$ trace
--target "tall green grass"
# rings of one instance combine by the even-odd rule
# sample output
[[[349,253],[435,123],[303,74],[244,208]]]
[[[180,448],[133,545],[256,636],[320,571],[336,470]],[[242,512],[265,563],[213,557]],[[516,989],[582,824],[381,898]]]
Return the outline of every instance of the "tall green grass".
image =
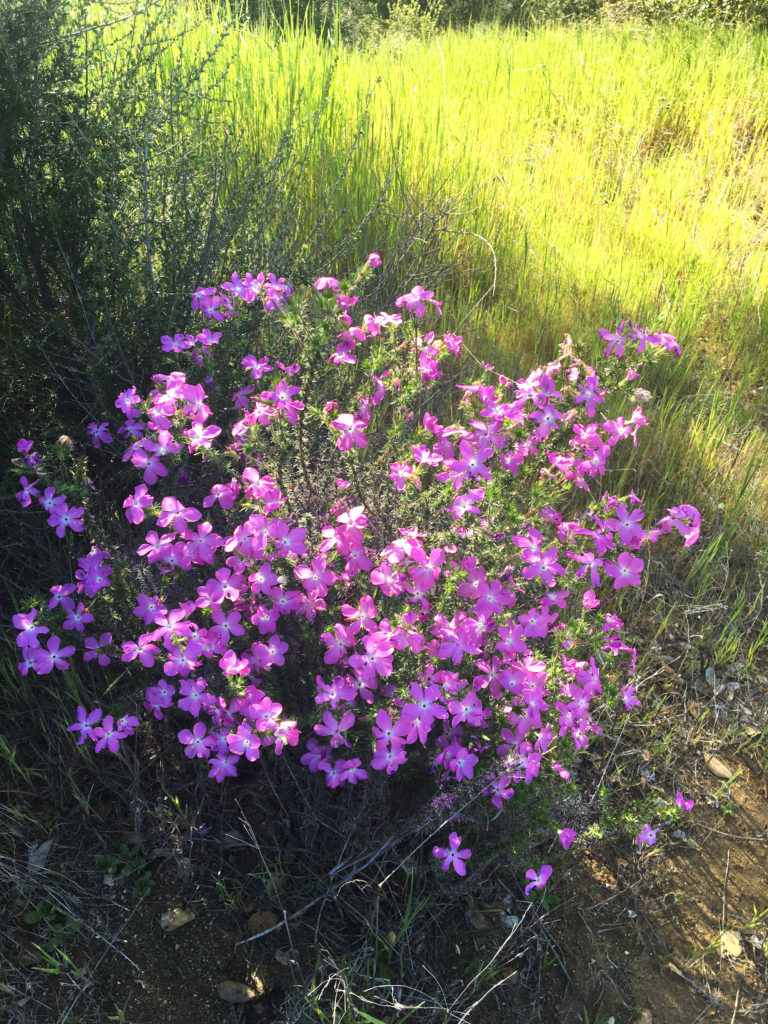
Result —
[[[476,355],[514,373],[552,356],[565,330],[596,355],[596,328],[627,317],[677,333],[685,354],[679,365],[666,361],[653,382],[652,428],[622,475],[657,508],[687,499],[700,505],[708,518],[708,547],[682,589],[699,601],[726,571],[732,586],[739,567],[759,590],[753,554],[766,546],[764,525],[768,494],[766,425],[768,242],[768,136],[766,113],[768,36],[748,30],[688,25],[654,27],[591,25],[541,27],[533,31],[483,29],[444,32],[430,38],[381,42],[376,52],[346,50],[338,39],[320,40],[300,27],[246,23],[225,39],[208,74],[225,76],[227,103],[205,112],[210,129],[199,145],[214,147],[234,124],[246,130],[250,160],[266,161],[279,145],[288,111],[296,110],[310,146],[292,181],[274,184],[293,189],[295,224],[315,223],[320,209],[339,236],[375,206],[388,182],[388,198],[360,233],[360,253],[403,247],[442,268],[440,288],[450,326],[465,332]],[[192,26],[167,53],[168,75],[222,36],[216,10],[179,7],[177,29]],[[420,224],[420,208],[443,196],[438,226]],[[341,201],[324,208],[343,170],[350,171]]]

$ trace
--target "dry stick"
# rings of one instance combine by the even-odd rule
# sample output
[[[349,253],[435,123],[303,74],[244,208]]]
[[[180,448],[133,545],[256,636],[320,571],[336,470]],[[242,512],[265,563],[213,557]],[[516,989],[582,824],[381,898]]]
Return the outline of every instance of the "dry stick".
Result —
[[[728,848],[726,866],[724,880],[723,896],[721,916],[721,938],[719,952],[719,972],[722,976],[723,950],[722,934],[726,930],[727,909],[728,878],[729,874],[731,852]]]
[[[690,985],[696,991],[709,1001],[713,1006],[722,1007],[722,1001],[694,981],[683,972],[677,965],[670,961],[666,965],[668,969]]]
[[[728,879],[729,875],[731,852],[728,848],[727,856],[727,860],[725,872],[721,920],[721,930],[724,931],[726,927],[727,912]]]
[[[293,971],[298,968],[298,961],[288,921],[287,911],[283,907],[283,921],[288,938],[291,952],[291,970]]]
[[[739,977],[737,992],[735,999],[733,1012],[730,1024],[735,1024],[740,1003],[742,987],[742,979],[743,978]]]
[[[701,825],[707,832],[717,834],[728,838],[732,838],[744,841],[751,841],[768,842],[768,836],[745,836],[724,832],[708,826]]]

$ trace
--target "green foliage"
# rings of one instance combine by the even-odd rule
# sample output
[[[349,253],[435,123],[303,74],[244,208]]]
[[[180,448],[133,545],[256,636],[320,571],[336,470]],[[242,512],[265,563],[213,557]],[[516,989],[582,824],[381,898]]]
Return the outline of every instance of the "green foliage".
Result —
[[[134,844],[121,843],[118,852],[114,854],[99,854],[94,860],[92,871],[113,877],[127,879],[132,875],[132,894],[138,897],[147,895],[156,884],[151,872],[146,870],[147,864],[138,845]]]
[[[38,901],[34,908],[23,916],[24,923],[35,928],[36,934],[44,934],[44,944],[42,948],[49,953],[55,953],[82,929],[82,922],[70,914],[63,906],[48,897]]]
[[[604,5],[606,15],[625,19],[640,19],[648,22],[693,21],[703,21],[713,24],[730,24],[745,23],[760,28],[768,27],[768,0],[608,0]]]

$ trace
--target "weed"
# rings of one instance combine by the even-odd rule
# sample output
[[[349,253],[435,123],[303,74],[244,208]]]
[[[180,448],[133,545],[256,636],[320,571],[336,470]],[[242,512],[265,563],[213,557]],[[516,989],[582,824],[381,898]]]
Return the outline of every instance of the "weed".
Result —
[[[93,862],[92,872],[101,874],[116,880],[132,880],[132,895],[139,897],[147,895],[156,884],[151,872],[147,869],[147,863],[141,852],[140,847],[136,844],[121,843],[117,854],[98,854]]]
[[[47,953],[52,954],[60,950],[71,938],[79,933],[82,927],[82,922],[53,900],[48,898],[43,898],[37,902],[34,908],[23,916],[23,921],[27,924],[35,927],[36,933],[45,935],[45,940],[43,948]]]

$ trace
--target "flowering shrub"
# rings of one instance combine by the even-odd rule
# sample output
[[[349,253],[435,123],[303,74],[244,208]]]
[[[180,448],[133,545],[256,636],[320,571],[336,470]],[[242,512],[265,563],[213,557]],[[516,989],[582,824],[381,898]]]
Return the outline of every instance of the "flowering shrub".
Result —
[[[111,658],[132,666],[148,716],[173,720],[185,757],[203,761],[218,783],[268,751],[302,744],[301,762],[333,788],[363,783],[372,771],[393,774],[415,759],[425,759],[444,793],[461,780],[476,778],[496,809],[543,774],[568,779],[571,759],[601,732],[601,716],[639,704],[632,680],[637,652],[624,638],[613,594],[641,583],[647,546],[676,530],[688,546],[698,538],[700,517],[692,505],[680,505],[649,527],[639,496],[601,493],[601,478],[614,448],[637,436],[647,392],[635,388],[641,363],[665,350],[679,356],[675,338],[623,323],[616,332],[599,331],[607,346],[598,372],[565,343],[557,359],[514,381],[485,366],[479,379],[458,384],[458,416],[445,423],[453,392],[437,382],[464,369],[462,337],[419,330],[419,320],[442,311],[433,293],[417,286],[394,302],[396,311],[355,317],[355,287],[382,262],[374,253],[349,287],[327,276],[296,294],[284,279],[250,274],[193,293],[192,310],[222,328],[161,338],[166,358],[185,357],[188,367],[157,374],[149,396],[128,388],[116,398],[123,458],[141,478],[122,502],[125,519],[139,533],[135,557],[94,546],[80,558],[73,582],[51,586],[51,599],[14,617],[23,675],[67,668],[82,637],[84,658],[108,673]],[[85,533],[85,510],[58,490],[32,440],[19,441],[21,507],[42,506],[59,538]],[[70,730],[84,743],[113,752],[140,725],[136,716],[80,707]],[[116,452],[113,423],[93,421],[86,430],[101,459]],[[469,855],[454,832],[448,848],[434,847],[434,855],[463,875]],[[632,413],[600,415],[614,397],[634,397]],[[133,601],[98,600],[114,576]],[[552,868],[529,872],[526,892],[544,885]],[[566,850],[577,834],[563,828],[559,839]],[[262,306],[262,318],[246,315],[253,304]]]

